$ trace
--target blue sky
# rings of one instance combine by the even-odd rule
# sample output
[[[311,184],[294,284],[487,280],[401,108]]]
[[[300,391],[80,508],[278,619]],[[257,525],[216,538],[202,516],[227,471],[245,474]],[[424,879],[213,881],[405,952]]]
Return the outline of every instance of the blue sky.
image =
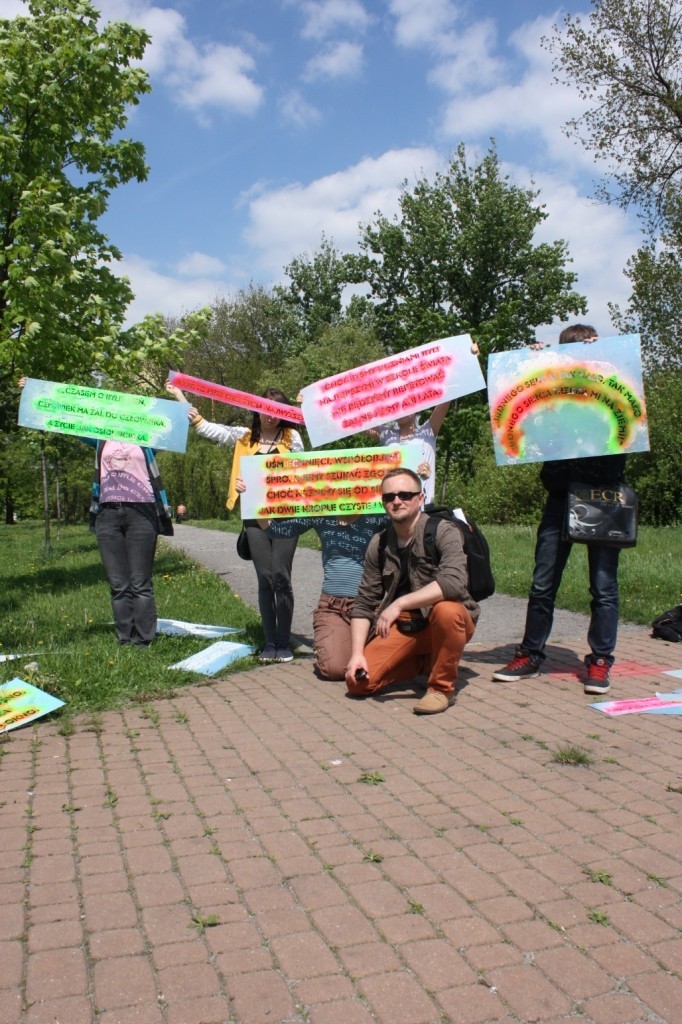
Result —
[[[541,0],[468,0],[177,0],[173,3],[126,0],[94,0],[104,18],[123,19],[145,26],[153,38],[144,60],[154,90],[131,113],[128,134],[144,142],[151,170],[147,183],[126,185],[114,194],[102,225],[124,256],[122,268],[136,292],[131,321],[155,310],[176,315],[255,282],[269,285],[282,278],[283,266],[294,256],[315,251],[323,232],[343,251],[356,248],[359,222],[368,223],[378,209],[390,217],[397,208],[400,184],[443,169],[460,140],[481,156],[494,136],[505,171],[519,184],[536,183],[549,214],[537,240],[567,239],[579,278],[577,288],[588,296],[590,319],[604,335],[611,331],[607,301],[626,302],[629,290],[622,268],[641,240],[636,219],[589,199],[597,173],[591,155],[562,135],[561,124],[582,109],[574,91],[552,84],[551,58],[539,41],[562,17],[563,9]],[[10,17],[24,9],[21,0],[0,0],[0,16]],[[551,340],[557,331],[551,325],[537,330],[540,339]],[[588,9],[583,0],[570,13]]]

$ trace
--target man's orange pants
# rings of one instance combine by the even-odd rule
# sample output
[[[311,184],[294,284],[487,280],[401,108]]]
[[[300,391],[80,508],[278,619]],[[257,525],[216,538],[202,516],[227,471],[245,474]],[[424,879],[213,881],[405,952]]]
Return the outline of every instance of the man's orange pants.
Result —
[[[466,643],[470,641],[475,631],[475,625],[467,609],[461,603],[444,600],[432,606],[427,626],[418,633],[404,634],[399,631],[395,622],[391,627],[388,636],[384,638],[376,636],[366,645],[364,653],[368,664],[368,678],[354,681],[348,688],[348,692],[355,696],[367,696],[398,682],[410,680],[430,667],[427,687],[449,695],[454,691],[459,662]]]

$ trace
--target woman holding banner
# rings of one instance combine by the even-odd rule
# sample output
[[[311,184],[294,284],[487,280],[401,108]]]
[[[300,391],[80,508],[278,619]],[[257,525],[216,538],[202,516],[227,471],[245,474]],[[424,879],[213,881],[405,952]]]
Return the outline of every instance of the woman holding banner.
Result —
[[[425,497],[425,504],[433,503],[435,491],[436,453],[436,439],[445,419],[451,403],[445,402],[435,407],[430,417],[420,424],[416,414],[409,414],[398,419],[395,424],[389,424],[365,432],[382,446],[411,445],[419,445],[422,457],[417,472],[422,480]]]
[[[259,520],[245,520],[244,524],[251,556],[257,574],[259,609],[263,625],[265,645],[258,659],[264,663],[293,661],[293,654],[290,648],[294,600],[291,578],[292,564],[299,537],[281,538],[267,535]],[[190,422],[200,436],[235,449],[232,464],[226,506],[229,510],[233,509],[243,488],[240,473],[240,462],[244,456],[303,451],[303,445],[300,435],[290,422],[255,411],[250,428],[213,423],[204,419],[195,407],[190,405],[188,412]],[[268,388],[261,397],[280,404],[293,405],[279,389]],[[189,404],[183,392],[167,380],[165,390],[177,400]]]
[[[173,535],[171,511],[152,449],[125,442],[97,440],[80,436],[82,441],[96,449],[90,513],[90,527],[96,535],[100,555],[110,590],[115,629],[119,644],[147,648],[156,636],[157,614],[153,585],[153,567],[158,535]],[[19,387],[24,388],[26,377],[19,380]]]
[[[320,539],[322,552],[323,574],[322,590],[317,607],[313,614],[314,644],[318,673],[321,678],[333,681],[343,681],[351,652],[350,611],[363,574],[365,553],[372,536],[389,522],[384,515],[356,515],[347,517],[323,516],[272,520],[266,532],[274,538],[297,538],[310,529],[314,529]]]

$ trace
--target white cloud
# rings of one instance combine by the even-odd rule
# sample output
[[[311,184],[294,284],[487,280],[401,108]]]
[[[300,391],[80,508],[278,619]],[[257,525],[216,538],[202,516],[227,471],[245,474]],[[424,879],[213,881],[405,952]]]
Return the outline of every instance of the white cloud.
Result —
[[[178,273],[165,273],[152,261],[135,254],[130,254],[118,265],[116,273],[128,277],[135,297],[128,310],[126,321],[128,325],[139,322],[145,315],[158,312],[175,317],[212,303],[218,295],[233,291],[233,282],[219,280],[210,272],[188,280],[178,267]]]
[[[342,77],[355,78],[360,74],[363,64],[363,49],[360,44],[342,41],[329,45],[308,62],[303,77],[305,81],[313,81],[324,78],[333,79]]]
[[[225,264],[219,259],[201,252],[196,251],[189,254],[179,261],[176,267],[177,273],[184,277],[220,277],[226,272],[227,268]]]
[[[298,90],[292,90],[279,99],[278,104],[279,111],[283,121],[299,129],[311,127],[321,121],[321,115],[319,110],[307,101]]]
[[[254,113],[263,102],[264,90],[254,81],[255,63],[253,56],[242,47],[213,43],[199,45],[190,38],[185,17],[173,8],[152,5],[144,0],[100,0],[99,6],[106,20],[126,20],[147,30],[152,38],[142,63],[152,77],[157,78],[168,87],[175,102],[192,110],[206,123],[205,111],[212,108],[226,112],[247,115]]]
[[[349,168],[305,184],[297,183],[281,188],[263,191],[249,203],[249,223],[245,233],[246,240],[256,251],[256,260],[262,273],[274,280],[281,277],[282,269],[296,254],[317,249],[323,232],[342,251],[356,251],[359,234],[359,223],[369,223],[378,209],[389,218],[397,211],[401,183],[406,179],[411,182],[424,176],[430,176],[443,167],[443,159],[434,149],[391,150],[376,158],[365,158]]]
[[[526,167],[504,165],[504,171],[521,186],[528,187],[532,175],[535,185],[541,192],[539,200],[546,208],[547,217],[537,230],[535,241],[550,243],[558,239],[566,240],[573,262],[567,266],[579,276],[573,288],[579,293],[586,296],[588,304],[587,322],[595,325],[603,337],[613,332],[608,309],[608,302],[626,303],[630,293],[630,286],[622,271],[628,258],[641,245],[641,236],[638,229],[619,208],[598,203],[582,194],[577,187],[569,183],[562,177],[547,173],[534,174]],[[556,341],[556,328],[546,328],[537,333],[542,341]]]
[[[442,52],[442,47],[446,48],[452,44],[454,37],[454,27],[460,15],[458,6],[449,0],[390,0],[388,7],[396,22],[395,33],[398,44],[406,48],[427,49],[437,52]]]
[[[370,23],[370,17],[362,3],[357,0],[292,0],[304,16],[304,24],[302,30],[302,37],[319,40],[324,39],[340,30],[348,30],[359,33],[364,32]]]

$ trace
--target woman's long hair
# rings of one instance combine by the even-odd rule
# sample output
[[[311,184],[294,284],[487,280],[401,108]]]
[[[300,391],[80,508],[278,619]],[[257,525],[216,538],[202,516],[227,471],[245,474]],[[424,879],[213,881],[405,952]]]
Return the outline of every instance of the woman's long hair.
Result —
[[[290,405],[294,405],[283,392],[277,388],[269,387],[260,397],[283,404]],[[256,443],[260,442],[261,436],[261,418],[260,413],[256,412],[253,415],[251,427],[251,439],[252,443]],[[288,427],[294,429],[298,426],[297,422],[280,419],[279,426],[282,430]]]

